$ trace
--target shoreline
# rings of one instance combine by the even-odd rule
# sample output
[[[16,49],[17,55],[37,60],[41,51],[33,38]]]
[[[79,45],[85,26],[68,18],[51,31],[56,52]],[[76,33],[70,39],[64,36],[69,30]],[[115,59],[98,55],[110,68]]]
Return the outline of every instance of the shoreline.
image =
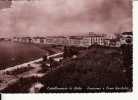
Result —
[[[38,59],[42,57],[46,54],[47,54],[51,55],[56,53],[53,48],[46,48],[48,46],[44,45],[40,45],[39,47],[39,44],[26,44],[22,43],[6,42],[0,42],[0,50],[1,48],[0,55],[1,55],[0,62],[0,70],[2,70],[6,68],[9,68],[9,66],[11,67],[22,64],[23,63],[30,62],[30,61]],[[25,49],[27,48],[27,50],[23,50]],[[41,48],[44,47],[45,47],[45,48]],[[14,46],[11,46],[12,45]]]
[[[44,76],[40,74],[42,73],[38,73],[38,72],[41,68],[39,64],[36,64],[42,61],[43,59],[44,58],[40,58],[32,61],[31,61],[18,65],[11,67],[1,70],[0,71],[0,75],[5,75],[5,78],[9,78],[7,77],[11,78],[9,80],[4,80],[6,79],[2,78],[3,82],[1,84],[0,82],[1,87],[0,85],[0,91],[7,87],[9,85],[14,83],[18,81],[20,77],[32,77],[35,76],[40,77]],[[35,68],[31,70],[32,74],[31,72],[30,74],[29,71],[26,72],[24,72],[29,74],[24,75],[24,73],[23,74],[15,76],[14,75],[8,75],[5,73],[13,71],[19,68],[19,69],[22,68],[30,68],[28,67],[32,67]],[[52,55],[47,56],[50,57],[56,56],[62,54],[63,54],[63,52],[59,52],[61,53],[57,53]],[[12,77],[14,76],[14,81],[12,78]],[[32,66],[27,66],[30,65]]]

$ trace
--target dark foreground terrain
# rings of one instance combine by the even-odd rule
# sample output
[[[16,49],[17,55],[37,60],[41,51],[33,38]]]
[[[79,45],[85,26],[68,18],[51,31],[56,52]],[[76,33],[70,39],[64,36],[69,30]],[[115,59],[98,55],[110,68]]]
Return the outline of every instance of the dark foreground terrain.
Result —
[[[108,92],[125,92],[132,91],[132,60],[131,56],[132,52],[132,48],[130,47],[124,47],[120,48],[91,48],[79,54],[78,58],[74,59],[66,59],[61,66],[61,68],[49,74],[42,78],[42,83],[45,84],[45,87],[41,89],[41,92],[89,92],[99,92],[103,91]],[[64,89],[59,89],[61,88],[66,88]]]
[[[92,47],[88,49],[80,51],[77,58],[73,58],[69,57],[64,59],[59,66],[60,66],[57,70],[53,70],[53,71],[38,79],[32,78],[29,82],[28,79],[24,79],[24,81],[19,81],[16,83],[11,85],[2,91],[3,92],[7,92],[14,93],[18,92],[19,93],[25,92],[29,92],[28,89],[33,82],[41,82],[44,86],[45,87],[41,88],[40,92],[131,92],[132,90],[132,48],[128,46],[129,47],[124,46],[126,47],[117,48],[97,47]]]

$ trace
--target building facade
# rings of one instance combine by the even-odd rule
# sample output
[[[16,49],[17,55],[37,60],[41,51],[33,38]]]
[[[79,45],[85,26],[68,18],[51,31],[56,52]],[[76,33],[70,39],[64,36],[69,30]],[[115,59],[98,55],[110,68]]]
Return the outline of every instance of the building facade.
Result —
[[[46,38],[44,37],[33,37],[32,39],[32,43],[41,44],[46,44]]]
[[[60,45],[67,45],[68,44],[68,40],[67,37],[61,36],[49,36],[47,37],[46,38],[46,44]]]
[[[133,39],[132,41],[133,36],[132,32],[125,32],[121,34],[121,38],[120,41],[121,45],[125,44],[128,45],[132,45]]]
[[[91,37],[91,45],[104,45],[104,42],[106,41],[104,41],[106,37],[106,34],[96,34],[92,32],[89,32],[89,36]]]
[[[94,45],[108,46],[111,47],[120,47],[122,43],[123,44],[132,44],[132,32],[125,32],[121,34],[120,38],[116,37],[113,38],[108,36],[105,34],[96,34],[92,32],[87,33],[89,34],[84,35],[68,36],[55,36],[39,37],[15,37],[14,36],[13,41],[27,43],[45,44],[56,45],[66,45],[70,46],[83,47],[88,47]]]

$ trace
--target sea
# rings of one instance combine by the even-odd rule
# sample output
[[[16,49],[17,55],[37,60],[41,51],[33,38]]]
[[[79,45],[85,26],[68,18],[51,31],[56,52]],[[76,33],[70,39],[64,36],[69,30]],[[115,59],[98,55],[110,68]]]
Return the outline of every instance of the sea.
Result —
[[[0,41],[0,70],[10,67],[30,61],[35,60],[45,55],[48,51],[45,50],[38,47],[38,46],[31,44],[15,43],[16,42],[6,41]]]

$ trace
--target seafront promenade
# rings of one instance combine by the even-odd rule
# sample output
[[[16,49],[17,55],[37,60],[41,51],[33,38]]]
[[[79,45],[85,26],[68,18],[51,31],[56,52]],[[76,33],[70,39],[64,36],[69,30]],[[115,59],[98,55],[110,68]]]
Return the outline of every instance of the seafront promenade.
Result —
[[[49,72],[49,71],[46,73],[40,73],[39,71],[42,69],[40,61],[41,63],[43,60],[43,58],[39,58],[39,59],[31,61],[18,65],[14,66],[15,67],[11,67],[1,70],[0,71],[0,81],[1,79],[0,86],[0,91],[2,90],[11,84],[13,84],[19,80],[21,78],[37,77],[40,78]],[[64,52],[59,52],[59,53],[54,54],[47,57],[48,59],[52,57],[54,57],[55,62],[56,61],[58,61],[63,58],[57,56],[64,54],[62,53]],[[23,72],[19,70],[25,70],[23,71],[25,72]],[[49,66],[49,63],[46,64]],[[26,69],[27,69],[26,72],[25,69]],[[22,73],[17,73],[20,72]],[[19,72],[16,72],[17,71]]]

